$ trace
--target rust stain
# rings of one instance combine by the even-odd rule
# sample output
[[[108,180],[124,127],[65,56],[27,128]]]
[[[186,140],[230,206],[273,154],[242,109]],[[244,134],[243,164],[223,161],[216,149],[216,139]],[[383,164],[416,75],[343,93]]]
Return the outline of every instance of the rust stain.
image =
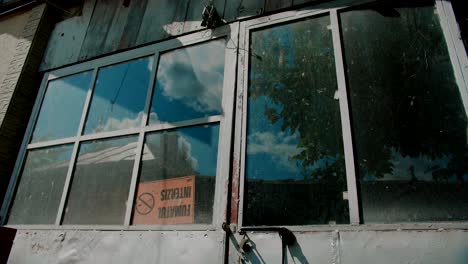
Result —
[[[230,223],[237,224],[238,222],[238,218],[239,196],[239,174],[238,159],[235,157],[233,157],[232,172],[232,185],[231,183],[232,189],[231,194]]]
[[[31,248],[33,253],[37,253],[46,252],[49,250],[49,247],[45,245],[42,245],[38,243],[34,243]]]
[[[237,105],[239,111],[242,111],[243,107],[243,91],[241,88],[238,93],[238,97],[237,99],[239,103]]]

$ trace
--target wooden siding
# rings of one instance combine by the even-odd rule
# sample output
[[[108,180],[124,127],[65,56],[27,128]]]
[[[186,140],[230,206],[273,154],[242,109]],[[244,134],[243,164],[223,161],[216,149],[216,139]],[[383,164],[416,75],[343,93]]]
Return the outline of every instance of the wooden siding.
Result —
[[[137,37],[136,44],[139,45],[151,42],[160,39],[164,39],[173,35],[178,35],[182,33],[184,23],[187,10],[189,4],[189,0],[181,0],[177,1],[171,0],[148,0],[147,8],[143,12],[142,16],[143,20],[138,31],[139,32]],[[132,31],[136,29],[128,29]]]
[[[162,40],[175,36],[202,29],[201,24],[201,14],[205,0],[130,0],[130,5],[125,7],[122,0],[85,0],[82,15],[59,22],[56,26],[50,37],[48,45],[40,70],[43,71],[64,66],[132,47]],[[305,3],[315,1],[299,0],[213,0],[218,13],[228,22],[273,12],[296,5],[301,5]]]

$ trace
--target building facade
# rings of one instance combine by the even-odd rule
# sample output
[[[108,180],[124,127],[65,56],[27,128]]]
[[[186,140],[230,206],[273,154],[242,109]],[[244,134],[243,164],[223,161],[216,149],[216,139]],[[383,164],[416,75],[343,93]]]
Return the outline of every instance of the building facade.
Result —
[[[0,70],[0,171],[3,202],[0,216],[3,226],[17,230],[7,263],[461,263],[468,262],[468,61],[466,49],[466,5],[462,1],[430,0],[398,1],[343,0],[331,1],[246,1],[86,0],[82,1],[5,1],[0,4],[0,38],[2,63]]]

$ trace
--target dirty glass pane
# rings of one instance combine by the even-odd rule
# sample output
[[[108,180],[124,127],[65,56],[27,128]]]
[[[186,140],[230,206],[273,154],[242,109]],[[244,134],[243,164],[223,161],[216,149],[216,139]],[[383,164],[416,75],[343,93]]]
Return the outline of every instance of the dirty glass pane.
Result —
[[[14,201],[9,215],[8,224],[54,224],[57,214],[67,172],[73,145],[65,145],[61,146],[28,151],[27,155]]]
[[[146,136],[141,164],[140,177],[135,200],[133,219],[133,224],[208,224],[212,223],[218,148],[219,124],[211,124],[149,134]]]
[[[75,136],[77,135],[78,128],[82,114],[84,104],[92,75],[92,71],[81,73],[53,80],[49,82],[41,107],[32,138],[32,142],[44,141]]]
[[[341,14],[341,22],[351,104],[353,132],[355,141],[364,223],[382,223],[427,221],[468,220],[468,177],[467,118],[455,80],[447,48],[436,11],[431,2],[417,1],[411,5],[382,5],[366,7]]]
[[[337,87],[331,31],[329,29],[330,20],[328,16],[323,16],[252,32],[250,48],[250,63],[248,105],[246,165],[246,186],[244,212],[244,225],[299,225],[345,223],[349,222],[348,204],[343,199],[343,191],[347,190],[346,183],[339,103],[334,97]]]
[[[160,56],[156,82],[153,96],[149,123],[170,122],[174,122],[204,117],[212,115],[218,115],[222,113],[221,103],[224,71],[225,43],[225,39],[220,39],[189,47],[179,49],[165,53]]]
[[[147,57],[105,67],[99,70],[87,119],[84,133],[86,134],[126,129],[140,126],[141,124],[148,87],[153,64],[153,57]]]
[[[123,224],[133,168],[137,145],[137,136],[128,136],[124,137],[86,142],[81,144],[69,195],[68,201],[65,210],[65,214],[63,224]]]

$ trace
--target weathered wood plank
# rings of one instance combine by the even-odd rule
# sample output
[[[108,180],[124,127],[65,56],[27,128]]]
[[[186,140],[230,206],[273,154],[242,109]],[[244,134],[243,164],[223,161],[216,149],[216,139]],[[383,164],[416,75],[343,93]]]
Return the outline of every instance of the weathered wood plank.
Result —
[[[286,8],[292,6],[292,0],[266,0],[265,7],[265,11],[268,12],[274,11],[280,9]]]
[[[201,15],[205,1],[201,0],[131,0],[128,7],[122,6],[122,1],[108,0],[85,0],[82,16],[70,18],[57,24],[52,34],[40,69],[45,70],[73,63],[118,50],[165,39],[170,36],[177,35],[201,29]],[[225,20],[230,21],[251,16],[262,15],[265,11],[269,12],[294,5],[316,2],[318,0],[234,0],[230,1],[216,0],[215,5],[220,15],[224,15]]]
[[[128,17],[127,22],[124,29],[123,34],[119,42],[119,49],[132,47],[136,45],[137,38],[142,24],[143,19],[143,15],[144,15],[148,4],[148,0],[133,0],[133,1]]]
[[[228,1],[225,9],[224,16],[225,20],[229,21],[234,21],[238,18],[243,18],[251,16],[261,15],[264,12],[265,0],[234,0],[232,1]]]
[[[99,52],[102,53],[107,53],[115,51],[119,48],[119,43],[121,38],[124,33],[124,31],[128,18],[130,10],[133,5],[135,0],[130,1],[128,8],[124,6],[122,1],[120,0],[115,2],[115,12],[110,23],[108,30],[105,37],[104,44]]]
[[[180,0],[176,1],[170,0],[148,0],[145,12],[143,16],[136,43],[138,45],[162,39],[172,35],[180,35],[183,31],[183,27],[189,3],[189,0]]]
[[[92,16],[83,45],[80,51],[79,60],[83,60],[89,58],[102,54],[104,49],[107,37],[113,21],[115,15],[119,5],[121,5],[120,1],[110,0],[97,0],[97,2]]]
[[[70,18],[56,24],[54,29],[49,38],[49,41],[39,70],[43,71],[79,61],[78,60],[81,48],[85,38],[87,30],[94,8],[96,0],[86,0],[82,10],[82,15]]]
[[[298,5],[308,3],[316,2],[320,2],[320,0],[293,0],[293,5]]]
[[[115,2],[118,3],[117,9],[113,18],[105,41],[104,48],[100,51],[103,53],[108,53],[133,46],[136,40],[147,4],[148,0],[130,0],[128,7],[117,1]]]
[[[202,18],[202,13],[205,6],[205,2],[209,2],[204,0],[190,0],[184,25],[183,30],[184,33],[199,30],[205,28],[201,26]],[[214,0],[214,5],[219,15],[223,16],[225,0]]]
[[[88,51],[86,50],[82,50],[82,54],[87,54],[87,57],[102,54],[109,53],[135,45],[136,41],[148,0],[132,0],[127,7],[120,1],[114,1],[111,9],[115,8],[112,19],[111,20],[107,19],[101,23],[100,27],[108,27],[107,31],[104,35],[104,41],[99,50],[95,51],[100,53],[94,53],[93,50]],[[95,13],[99,15],[101,10],[96,9]],[[93,27],[90,27],[90,31],[88,33],[92,34]],[[101,22],[98,18],[97,20],[92,20],[92,22]],[[99,40],[101,36],[91,36],[96,38]],[[108,15],[113,14],[109,12]],[[110,23],[107,25],[104,23]],[[82,48],[88,48],[87,46]]]

